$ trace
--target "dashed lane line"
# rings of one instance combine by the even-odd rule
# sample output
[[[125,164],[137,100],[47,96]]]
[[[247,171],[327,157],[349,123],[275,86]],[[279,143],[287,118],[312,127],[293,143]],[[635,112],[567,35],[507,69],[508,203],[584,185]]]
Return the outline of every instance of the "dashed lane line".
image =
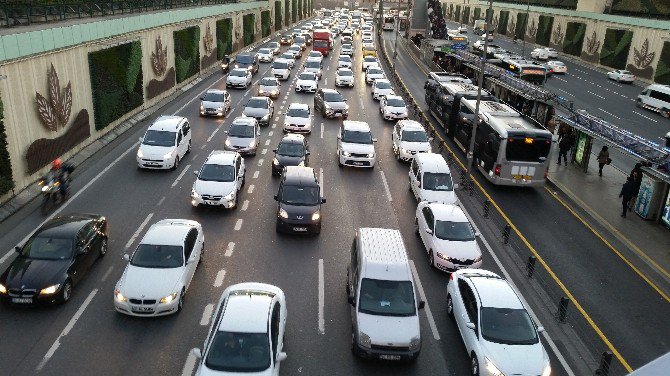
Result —
[[[243,219],[239,218],[241,219],[237,219],[234,229],[235,231],[239,231],[241,228],[243,223]]]
[[[233,253],[235,246],[235,242],[229,242],[225,251],[224,256],[227,257],[231,257]]]
[[[382,180],[387,197],[388,201],[391,202],[393,201],[389,187],[384,172],[380,170]]]
[[[164,201],[166,198],[166,196],[165,196],[161,197],[161,198],[158,203],[157,206],[161,206]]]
[[[261,155],[263,155],[267,154],[268,149],[267,148],[264,148],[263,150],[262,148]]]
[[[136,239],[152,217],[153,217],[154,213],[150,213],[144,220],[133,235],[128,241],[125,246],[126,250],[130,248],[130,247]]]
[[[647,116],[636,111],[632,111],[633,113],[655,123],[657,123],[657,120],[654,119]]]
[[[440,340],[440,336],[431,310],[428,302],[420,279],[415,267],[413,260],[409,260],[412,273],[414,276],[414,280],[419,293],[421,300],[425,303],[424,309],[427,316],[428,321],[435,340]]]
[[[212,303],[205,305],[200,322],[201,327],[202,326],[206,326],[209,324],[210,320],[214,307]]]
[[[197,360],[191,349],[189,352],[181,374],[183,376],[190,376],[192,375],[197,363]]]
[[[107,281],[106,280],[111,273],[114,267],[115,266],[110,266],[101,279],[101,282]]]
[[[259,175],[259,171],[255,171],[253,174],[252,178],[255,179],[257,179]]]
[[[255,187],[253,184],[248,187],[248,191],[246,191],[250,194],[253,193],[253,192],[255,188]]]
[[[320,334],[325,334],[325,326],[324,309],[325,299],[324,272],[324,268],[323,259],[319,259],[318,266],[318,326]]]
[[[601,108],[597,108],[601,111],[619,120],[621,120],[621,118]]]
[[[249,204],[249,200],[245,200],[243,203],[243,204],[240,210],[242,211],[246,211],[248,208]]]
[[[226,273],[226,271],[222,269],[217,274],[215,278],[215,280],[213,284],[214,287],[221,287],[223,283]]]
[[[262,159],[259,159],[257,164],[259,167],[263,165],[264,159],[260,158]]]
[[[182,169],[182,171],[172,184],[171,187],[173,188],[178,184],[181,179],[189,169],[191,165],[189,163],[187,166]]]
[[[606,98],[600,95],[590,91],[586,91],[589,93],[601,99],[605,100]]]

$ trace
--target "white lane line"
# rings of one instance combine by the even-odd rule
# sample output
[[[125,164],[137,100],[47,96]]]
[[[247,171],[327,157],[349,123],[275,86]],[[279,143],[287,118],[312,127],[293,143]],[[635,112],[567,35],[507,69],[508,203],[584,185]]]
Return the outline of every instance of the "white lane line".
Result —
[[[319,176],[320,190],[320,194],[322,198],[324,195],[324,184],[325,186],[323,175],[323,168],[320,168],[319,171]]]
[[[243,219],[239,218],[241,219],[237,219],[234,229],[235,231],[239,231],[241,228],[243,223]]]
[[[284,99],[282,102],[282,104],[285,104],[286,103],[286,99]],[[284,97],[286,98],[286,96]],[[288,95],[288,94],[287,93],[287,95]]]
[[[114,267],[112,266],[110,266],[101,279],[101,282],[104,282],[111,273]]]
[[[277,128],[276,127],[276,123],[273,123],[271,127],[273,129]]]
[[[209,143],[211,140],[219,130],[220,129],[222,128],[220,126],[216,128],[211,134],[206,141],[206,143]]]
[[[209,324],[210,319],[214,308],[214,305],[210,303],[205,306],[200,322],[200,326],[205,326]]]
[[[244,95],[245,97],[249,94],[250,90],[249,88],[245,93]]]
[[[327,85],[328,83],[328,79],[326,76],[324,84]]]
[[[241,206],[241,211],[246,211],[248,208],[249,204],[249,200],[245,200],[243,203],[242,208]]]
[[[325,334],[325,329],[324,306],[325,297],[324,276],[324,268],[323,259],[319,259],[318,266],[318,326],[320,334]]]
[[[324,124],[322,121],[320,131],[320,138],[323,139],[324,133]]]
[[[558,90],[567,94],[568,95],[573,96],[575,95],[565,90],[558,88],[556,89]]]
[[[273,119],[276,121],[278,121],[279,120],[279,116],[277,116]]]
[[[97,293],[99,289],[95,289],[90,292],[88,296],[79,308],[63,330],[49,349],[35,370],[41,371],[42,369],[55,353],[59,346],[62,338],[69,334],[72,329],[94,297]]]
[[[621,118],[601,108],[597,108],[601,111],[619,120],[621,120]]]
[[[382,178],[383,183],[387,197],[388,201],[391,202],[393,201],[392,198],[388,184],[385,176],[384,172],[380,170]]]
[[[166,197],[167,196],[163,196],[159,201],[157,205],[158,206],[160,206],[164,201]]]
[[[259,174],[259,171],[255,171],[252,177],[254,179],[258,178]]]
[[[235,242],[229,242],[225,251],[224,256],[226,257],[230,257],[232,254],[234,250],[235,246]]]
[[[284,106],[282,105],[280,105],[279,109],[282,110],[284,109]]]
[[[413,260],[409,260],[412,273],[414,275],[414,279],[417,288],[419,292],[420,297],[425,303],[424,309],[427,316],[428,321],[435,340],[440,340],[440,336],[436,326],[434,318],[428,302],[426,297],[424,291],[421,281],[415,267]]]
[[[269,131],[268,134],[269,137],[273,136],[274,132],[273,131]]]
[[[253,193],[255,187],[253,184],[248,187],[248,192],[249,194]]]
[[[263,150],[262,148],[261,155],[265,155],[267,152],[267,148],[264,148]]]
[[[191,165],[189,164],[185,167],[184,167],[182,171],[173,183],[172,183],[171,187],[173,188],[178,184],[181,179],[186,173],[189,169]]]
[[[201,150],[205,148],[206,146],[206,144],[204,144],[201,146]]]
[[[153,217],[154,213],[150,213],[140,225],[136,231],[133,235],[128,241],[125,246],[125,249],[129,249],[132,244],[139,235],[143,229],[147,224],[152,217]]]
[[[586,91],[589,93],[604,100],[606,98],[590,91]]]
[[[656,120],[651,118],[636,111],[631,111],[634,113],[646,119],[656,123],[658,121]]]
[[[265,160],[261,158],[260,160],[259,158],[258,165],[258,166],[262,166],[264,161]]]
[[[190,376],[192,375],[197,363],[197,359],[196,359],[195,355],[193,355],[192,351],[189,351],[188,356],[184,365],[181,375],[184,376]]]
[[[221,287],[223,283],[226,273],[226,271],[222,269],[217,273],[213,286],[216,287]]]
[[[136,150],[136,149],[140,142],[135,142],[129,149],[124,152],[108,165],[108,166],[95,176],[62,205],[54,211],[32,231],[27,235],[17,244],[8,251],[0,260],[0,264],[2,264],[10,257],[15,254],[15,247],[19,246],[25,243],[35,231],[56,216],[99,179],[104,174],[115,165],[124,157],[129,153]]]

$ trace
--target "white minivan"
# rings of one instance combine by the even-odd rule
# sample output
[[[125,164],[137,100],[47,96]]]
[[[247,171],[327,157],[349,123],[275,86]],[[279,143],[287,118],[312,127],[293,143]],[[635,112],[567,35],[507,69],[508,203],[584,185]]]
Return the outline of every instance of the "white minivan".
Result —
[[[421,339],[418,312],[426,304],[418,299],[409,262],[401,234],[398,230],[377,228],[361,228],[356,232],[351,248],[351,256],[350,263],[347,267],[347,288],[348,300],[351,306],[352,330],[352,351],[358,356],[374,359],[415,361],[419,355],[421,348]]]
[[[453,183],[449,167],[441,154],[431,153],[420,153],[415,155],[410,168],[409,175],[409,188],[419,202],[423,201],[444,203],[445,204],[453,204],[457,203],[457,198],[454,189],[458,187]]]
[[[670,117],[670,85],[653,84],[645,88],[643,92],[638,95],[636,105],[639,107],[648,109],[659,113],[666,118]]]
[[[140,144],[137,152],[136,159],[139,168],[156,169],[177,169],[180,160],[191,150],[191,135],[189,122],[185,117],[173,116],[160,116],[148,129],[143,137],[140,137]]]
[[[337,145],[338,163],[339,167],[348,166],[373,168],[376,161],[376,156],[374,144],[377,140],[373,138],[369,126],[366,122],[356,121],[344,120],[339,130],[337,138]]]

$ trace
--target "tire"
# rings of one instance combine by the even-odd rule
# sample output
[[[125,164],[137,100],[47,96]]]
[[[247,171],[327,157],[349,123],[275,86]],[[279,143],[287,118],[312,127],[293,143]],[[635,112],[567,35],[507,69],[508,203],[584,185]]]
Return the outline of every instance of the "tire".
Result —
[[[353,327],[352,326],[351,335],[351,348],[352,354],[356,356],[360,356],[355,343],[355,335]]]
[[[642,104],[641,100],[637,100],[636,103],[636,107],[638,108],[642,108]]]
[[[186,153],[187,153],[187,154],[191,152],[191,140],[189,140],[189,141]]]
[[[204,261],[205,253],[205,246],[203,242],[203,249],[201,250],[201,254],[199,259],[198,264],[200,264]]]
[[[428,260],[429,264],[432,268],[436,268],[435,263],[434,254],[432,250],[429,250],[428,255]]]
[[[447,313],[449,317],[452,321],[455,321],[455,318],[453,310],[453,302],[452,298],[450,294],[448,294],[447,299]]]
[[[185,290],[183,287],[179,295],[179,299],[177,309],[177,313],[181,312],[182,311],[185,297]]]
[[[415,218],[414,225],[414,232],[418,237],[420,234],[420,230],[418,224],[418,220],[419,219]]]
[[[471,356],[471,360],[470,371],[472,376],[479,376],[479,365],[477,357],[474,353]]]
[[[178,155],[175,159],[175,161],[173,165],[172,170],[176,170],[178,168],[179,162],[179,158]]]
[[[57,300],[59,304],[63,304],[67,303],[70,299],[72,294],[72,283],[69,279],[65,281],[57,298]]]
[[[101,258],[105,256],[107,252],[108,247],[108,243],[107,238],[103,238],[100,245],[99,256],[99,258]]]

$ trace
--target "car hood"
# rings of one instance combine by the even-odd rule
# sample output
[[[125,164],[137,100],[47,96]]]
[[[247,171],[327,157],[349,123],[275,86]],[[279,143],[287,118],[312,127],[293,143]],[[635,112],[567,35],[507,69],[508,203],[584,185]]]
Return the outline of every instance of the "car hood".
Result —
[[[401,141],[400,146],[401,148],[412,151],[422,152],[426,152],[431,150],[431,145],[427,142],[413,142]]]
[[[221,375],[230,376],[272,376],[273,367],[269,367],[266,370],[258,372],[226,372],[211,370],[207,368],[203,364],[196,373],[196,376],[223,376]]]
[[[454,191],[437,191],[422,189],[421,192],[421,201],[437,202],[441,203],[450,204],[454,204],[458,201]]]
[[[453,241],[445,240],[434,237],[434,241],[436,245],[436,249],[447,256],[461,260],[465,260],[469,259],[473,260],[481,255],[481,252],[477,244],[476,240],[468,241]]]
[[[304,71],[307,72],[312,72],[318,74],[322,71],[321,70],[320,68],[305,68]]]
[[[344,102],[323,102],[335,110],[340,110],[347,109],[348,105]]]
[[[149,268],[139,267],[128,264],[117,286],[123,295],[128,298],[151,299],[160,299],[173,293],[179,288],[178,284],[184,271],[181,267],[175,268]]]
[[[229,75],[227,78],[227,81],[230,82],[242,82],[246,81],[246,76],[233,76]]]
[[[240,147],[244,147],[245,148],[254,146],[255,140],[255,138],[250,138],[232,137],[228,137],[227,140],[230,144],[230,146]]]
[[[387,89],[383,89],[375,88],[375,90],[374,90],[377,94],[384,95],[388,95],[393,93],[394,92],[392,88]]]
[[[261,85],[260,87],[259,85],[259,90],[261,90],[265,92],[279,91],[279,88],[275,86],[265,86]]]
[[[296,85],[299,86],[306,86],[315,87],[317,86],[315,82],[310,80],[297,80]]]
[[[143,158],[148,159],[158,159],[163,160],[164,155],[174,150],[175,148],[174,146],[170,146],[166,147],[162,146],[156,146],[141,144],[139,148],[142,152]]]
[[[320,204],[308,206],[296,205],[290,205],[285,203],[279,202],[280,208],[284,209],[287,213],[290,219],[310,219],[312,214],[320,210]],[[304,218],[296,218],[301,215]]]
[[[301,156],[301,157],[288,156],[284,155],[275,154],[275,157],[278,161],[281,166],[298,166],[299,164],[305,160],[305,158]]]
[[[405,107],[398,107],[386,106],[385,109],[387,112],[398,113],[407,113],[407,108]]]
[[[264,108],[245,107],[243,111],[243,115],[250,117],[262,117],[268,114],[269,114],[269,109],[265,108]]]
[[[336,78],[337,80],[349,82],[354,80],[354,77],[352,76],[341,76],[337,75]]]
[[[206,108],[222,108],[224,107],[224,103],[222,102],[202,101],[201,101],[201,105]]]
[[[193,186],[193,188],[198,194],[203,195],[221,195],[225,196],[236,189],[236,181],[228,182],[222,182],[210,181],[196,180]]]
[[[384,75],[382,74],[368,74],[368,78],[371,79],[375,79],[384,78]]]
[[[541,375],[543,371],[543,367],[548,363],[548,357],[543,347],[540,342],[532,345],[513,345],[485,342],[485,352],[497,368],[506,375],[512,375],[516,374],[525,375]]]
[[[285,118],[285,124],[301,125],[305,125],[310,124],[311,118],[287,116]]]
[[[361,154],[369,154],[374,153],[374,144],[365,144],[351,143],[341,142],[341,149],[347,152]]]
[[[417,315],[406,317],[372,315],[358,312],[357,319],[358,329],[370,337],[372,343],[387,346],[409,346],[410,342],[412,338],[420,335],[419,320]]]
[[[290,68],[272,68],[273,75],[274,74],[282,74],[282,75],[288,71],[290,71]]]
[[[40,289],[62,282],[70,264],[72,260],[40,260],[21,257],[17,257],[10,265],[0,279],[7,289],[13,288]]]

